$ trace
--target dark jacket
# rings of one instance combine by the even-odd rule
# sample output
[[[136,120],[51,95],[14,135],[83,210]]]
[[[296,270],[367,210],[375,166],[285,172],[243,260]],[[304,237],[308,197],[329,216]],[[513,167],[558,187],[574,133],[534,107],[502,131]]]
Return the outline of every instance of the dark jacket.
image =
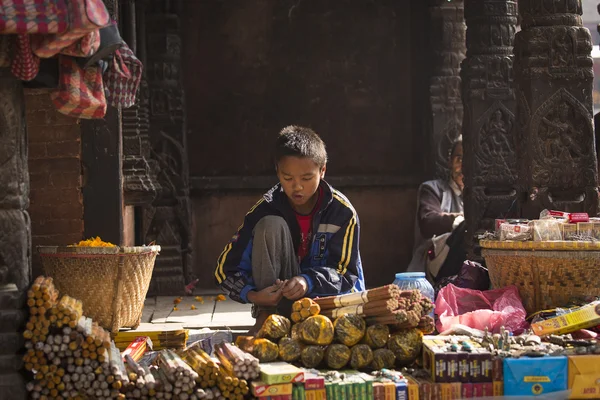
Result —
[[[431,237],[440,236],[452,232],[456,214],[463,212],[463,204],[462,197],[456,194],[448,182],[439,179],[425,182],[419,188],[417,199],[417,213],[415,223],[415,240],[413,250],[413,257],[407,271],[410,272],[426,272],[427,254],[432,245]]]
[[[308,284],[307,297],[315,297],[342,294],[354,291],[361,291],[365,289],[364,279],[359,250],[359,235],[360,229],[358,215],[347,198],[322,180],[323,197],[320,208],[313,217],[313,237],[309,252],[300,263],[301,276],[305,278]],[[265,194],[247,213],[243,224],[223,251],[218,259],[215,274],[216,281],[229,295],[233,300],[244,303],[248,303],[247,296],[248,292],[255,289],[252,274],[251,256],[252,252],[252,239],[254,228],[261,218],[271,215],[283,217],[289,226],[294,244],[297,250],[301,235],[295,214],[281,185],[277,184]]]

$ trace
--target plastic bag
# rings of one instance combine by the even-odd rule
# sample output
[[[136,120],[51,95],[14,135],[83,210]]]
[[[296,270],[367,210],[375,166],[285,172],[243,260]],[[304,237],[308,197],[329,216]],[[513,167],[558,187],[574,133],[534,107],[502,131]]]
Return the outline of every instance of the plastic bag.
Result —
[[[487,268],[484,267],[479,263],[467,260],[463,264],[458,274],[445,278],[440,279],[434,286],[436,295],[436,299],[440,290],[449,284],[453,284],[460,288],[479,290],[486,290],[490,288],[490,281]]]
[[[523,306],[516,286],[511,286],[499,289],[484,291],[458,288],[451,283],[440,290],[436,302],[435,311],[439,318],[436,324],[437,332],[443,332],[449,329],[455,324],[461,324],[473,328],[483,330],[487,327],[490,332],[499,333],[502,327],[516,334],[522,333],[528,326],[526,320],[526,312]]]

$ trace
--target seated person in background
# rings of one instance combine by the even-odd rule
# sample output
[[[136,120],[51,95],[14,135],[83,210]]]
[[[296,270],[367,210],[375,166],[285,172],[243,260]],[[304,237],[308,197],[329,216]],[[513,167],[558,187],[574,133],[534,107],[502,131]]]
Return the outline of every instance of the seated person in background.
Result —
[[[462,136],[460,136],[452,143],[449,158],[450,177],[449,181],[438,179],[425,182],[420,186],[418,193],[418,205],[415,226],[415,241],[412,260],[406,272],[426,272],[427,277],[434,285],[437,279],[457,273],[466,257],[463,244],[465,230],[463,201],[462,194],[463,188],[462,159],[463,155]]]
[[[335,295],[364,290],[365,286],[359,250],[359,220],[356,212],[347,198],[323,180],[326,169],[327,155],[324,142],[312,129],[296,126],[288,126],[280,132],[275,145],[275,165],[279,183],[267,192],[248,212],[241,226],[218,258],[215,276],[218,284],[235,301],[253,304],[252,312],[256,322],[251,334],[258,330],[269,315],[277,312],[285,315],[290,312],[292,302],[300,298]]]

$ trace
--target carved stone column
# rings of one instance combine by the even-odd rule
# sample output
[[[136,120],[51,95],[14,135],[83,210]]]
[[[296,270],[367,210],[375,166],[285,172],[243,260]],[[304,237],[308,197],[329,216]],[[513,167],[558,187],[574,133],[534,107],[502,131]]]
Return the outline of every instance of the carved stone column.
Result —
[[[7,68],[0,68],[0,399],[26,399],[24,380],[18,372],[21,366],[22,354],[18,354],[22,347],[22,332],[26,317],[24,307],[24,294],[28,287],[31,277],[31,247],[30,222],[28,213],[29,199],[28,149],[24,111],[24,99],[21,84]]]
[[[465,7],[467,57],[461,65],[462,97],[464,107],[463,130],[463,142],[464,154],[463,169],[465,177],[464,199],[468,233],[466,242],[469,249],[473,250],[474,236],[487,230],[494,230],[494,219],[508,216],[516,216],[518,210],[516,206],[517,192],[515,186],[517,182],[517,170],[513,128],[515,124],[515,96],[513,82],[513,48],[517,19],[517,3],[513,0],[465,0]]]
[[[191,265],[191,206],[189,198],[189,170],[187,158],[186,123],[183,86],[181,80],[181,46],[180,23],[175,7],[178,2],[166,2],[154,0],[143,4],[145,8],[136,13],[141,15],[139,30],[145,31],[144,39],[139,41],[139,47],[146,46],[145,63],[149,100],[149,137],[151,145],[151,158],[153,159],[160,188],[153,204],[144,208],[143,227],[144,242],[156,241],[162,248],[161,255],[157,258],[150,293],[171,294],[183,293],[185,283],[189,278],[188,269]]]
[[[463,113],[463,106],[461,98],[461,79],[459,73],[461,61],[465,58],[465,28],[463,12],[463,0],[430,0],[431,34],[431,44],[433,48],[433,56],[432,65],[434,69],[430,81],[430,101],[432,112],[432,146],[434,150],[435,170],[436,176],[443,178],[448,178],[448,153],[450,144],[461,132]]]
[[[522,31],[517,33],[515,41],[515,74],[518,106],[517,113],[517,150],[519,166],[519,188],[522,193],[522,217],[537,218],[541,209],[548,208],[570,211],[581,211],[596,215],[598,207],[597,169],[592,120],[593,106],[592,97],[593,61],[591,57],[592,44],[590,31],[582,26],[582,9],[581,0],[519,0],[519,11],[522,18]]]

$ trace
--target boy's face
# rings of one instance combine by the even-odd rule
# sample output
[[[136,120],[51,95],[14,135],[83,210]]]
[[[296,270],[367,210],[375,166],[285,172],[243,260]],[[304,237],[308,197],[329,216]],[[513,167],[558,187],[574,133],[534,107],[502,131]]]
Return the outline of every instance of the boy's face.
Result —
[[[326,166],[320,167],[313,161],[309,158],[292,156],[285,156],[277,163],[277,175],[284,191],[295,209],[300,212],[310,212],[316,200],[315,194],[319,186],[320,182],[324,177]]]

